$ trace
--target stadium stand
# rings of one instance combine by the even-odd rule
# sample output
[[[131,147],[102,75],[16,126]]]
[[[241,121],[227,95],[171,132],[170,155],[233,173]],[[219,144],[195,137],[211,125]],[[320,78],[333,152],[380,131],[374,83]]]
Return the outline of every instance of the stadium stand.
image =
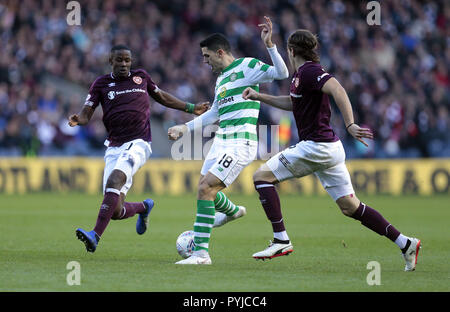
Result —
[[[90,84],[98,76],[109,72],[108,51],[115,43],[125,43],[132,49],[135,59],[134,68],[141,67],[147,70],[159,86],[185,100],[193,102],[212,100],[214,78],[207,66],[203,66],[198,42],[211,32],[222,32],[231,40],[234,56],[254,56],[266,62],[270,61],[261,41],[257,25],[266,14],[275,22],[274,40],[286,62],[285,46],[288,35],[297,28],[307,28],[319,35],[321,64],[345,86],[353,105],[357,122],[373,129],[376,138],[368,150],[347,135],[340,116],[335,112],[333,120],[334,129],[343,141],[349,158],[450,157],[450,75],[450,3],[446,1],[385,0],[381,6],[381,26],[368,26],[366,2],[334,1],[262,1],[240,0],[223,1],[213,0],[159,0],[150,2],[142,0],[79,1],[82,9],[81,26],[68,26],[66,1],[7,0],[0,3],[0,42],[2,49],[0,56],[0,156],[66,155],[103,156],[105,134],[99,109],[88,126],[72,128],[67,126],[67,115],[79,111]],[[188,121],[193,116],[155,104],[151,105],[154,146],[167,146],[166,129],[173,124]],[[286,124],[287,113],[264,106],[260,116],[260,124]],[[288,94],[290,79],[263,86],[263,91],[275,94]],[[168,150],[155,148],[153,157],[169,157]],[[296,142],[296,131],[291,131],[283,144]]]

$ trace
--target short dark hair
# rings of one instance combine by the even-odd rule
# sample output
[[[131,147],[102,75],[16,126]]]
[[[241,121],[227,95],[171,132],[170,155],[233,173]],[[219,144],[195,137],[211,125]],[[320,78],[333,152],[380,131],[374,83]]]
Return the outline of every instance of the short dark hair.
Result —
[[[115,51],[122,50],[126,50],[131,52],[130,48],[127,48],[129,47],[123,44],[117,44],[119,45],[115,45],[111,48],[110,53],[113,53]]]
[[[200,46],[201,48],[205,47],[213,51],[217,51],[221,49],[228,53],[231,52],[231,47],[229,42],[224,35],[223,35],[219,33],[214,33],[206,38],[200,42]]]
[[[289,36],[288,41],[288,47],[293,49],[294,55],[295,56],[299,55],[300,56],[307,61],[319,62],[320,60],[319,54],[317,53],[317,49],[318,43],[317,36],[312,33],[308,30],[304,29],[300,29],[295,31]]]

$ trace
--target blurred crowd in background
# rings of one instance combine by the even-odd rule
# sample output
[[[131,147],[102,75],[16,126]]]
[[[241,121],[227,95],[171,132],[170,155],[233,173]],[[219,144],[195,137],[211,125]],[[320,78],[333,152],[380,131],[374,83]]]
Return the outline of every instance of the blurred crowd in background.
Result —
[[[67,1],[55,0],[0,0],[0,156],[103,155],[106,132],[101,121],[102,113],[100,107],[88,126],[69,128],[66,117],[81,110],[89,87],[96,77],[110,72],[108,57],[111,46],[122,42],[131,48],[134,59],[133,67],[146,69],[160,88],[190,102],[213,101],[215,79],[208,66],[203,64],[198,42],[213,32],[222,32],[230,40],[234,57],[252,56],[270,64],[270,59],[261,40],[258,25],[265,15],[270,16],[274,24],[273,40],[288,65],[285,44],[290,33],[299,28],[307,28],[319,36],[321,64],[340,81],[348,93],[354,109],[356,122],[374,130],[375,138],[368,148],[350,138],[334,103],[333,127],[344,143],[348,158],[371,157],[450,157],[450,71],[450,1],[381,0],[381,25],[368,26],[366,1],[246,0],[158,0],[154,1],[130,0],[81,1],[81,26],[67,25]],[[259,124],[281,124],[280,140],[283,147],[296,143],[298,138],[292,114],[262,105]],[[152,103],[152,120],[161,124],[166,131],[168,127],[191,119],[193,115],[169,109],[157,103]],[[279,95],[288,93],[291,78],[280,82],[262,85],[261,91]]]

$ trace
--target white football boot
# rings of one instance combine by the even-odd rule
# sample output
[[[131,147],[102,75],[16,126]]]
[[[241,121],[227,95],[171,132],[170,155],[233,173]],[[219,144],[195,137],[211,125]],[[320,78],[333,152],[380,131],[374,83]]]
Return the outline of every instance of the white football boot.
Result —
[[[213,228],[222,226],[227,223],[231,221],[235,220],[246,215],[246,208],[242,206],[237,206],[239,209],[235,214],[231,216],[227,216],[226,214],[220,212],[216,212],[215,214],[215,218],[213,226]]]
[[[204,250],[200,250],[202,251],[194,251],[194,253],[189,257],[183,260],[177,262],[174,264],[194,264],[198,265],[199,264],[208,265],[212,264],[212,262],[208,252]]]
[[[417,263],[418,254],[421,247],[421,242],[419,239],[415,238],[410,238],[411,243],[409,247],[405,253],[401,253],[406,263],[404,271],[414,271]]]
[[[281,243],[274,241],[269,241],[269,245],[265,250],[255,253],[252,257],[256,259],[271,259],[276,257],[288,255],[293,252],[293,246],[290,242],[288,243]]]

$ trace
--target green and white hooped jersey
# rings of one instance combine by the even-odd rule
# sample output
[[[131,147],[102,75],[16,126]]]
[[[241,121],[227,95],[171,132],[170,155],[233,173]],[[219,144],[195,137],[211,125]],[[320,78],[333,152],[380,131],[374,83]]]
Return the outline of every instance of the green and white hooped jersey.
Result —
[[[245,57],[236,59],[226,68],[225,68],[217,79],[215,89],[215,97],[211,110],[217,111],[219,122],[219,128],[216,133],[216,137],[226,140],[245,139],[247,140],[258,141],[256,129],[260,107],[260,101],[247,100],[243,99],[242,93],[248,86],[259,92],[259,83],[270,82],[274,80],[274,73],[273,66],[267,65],[255,58]]]

